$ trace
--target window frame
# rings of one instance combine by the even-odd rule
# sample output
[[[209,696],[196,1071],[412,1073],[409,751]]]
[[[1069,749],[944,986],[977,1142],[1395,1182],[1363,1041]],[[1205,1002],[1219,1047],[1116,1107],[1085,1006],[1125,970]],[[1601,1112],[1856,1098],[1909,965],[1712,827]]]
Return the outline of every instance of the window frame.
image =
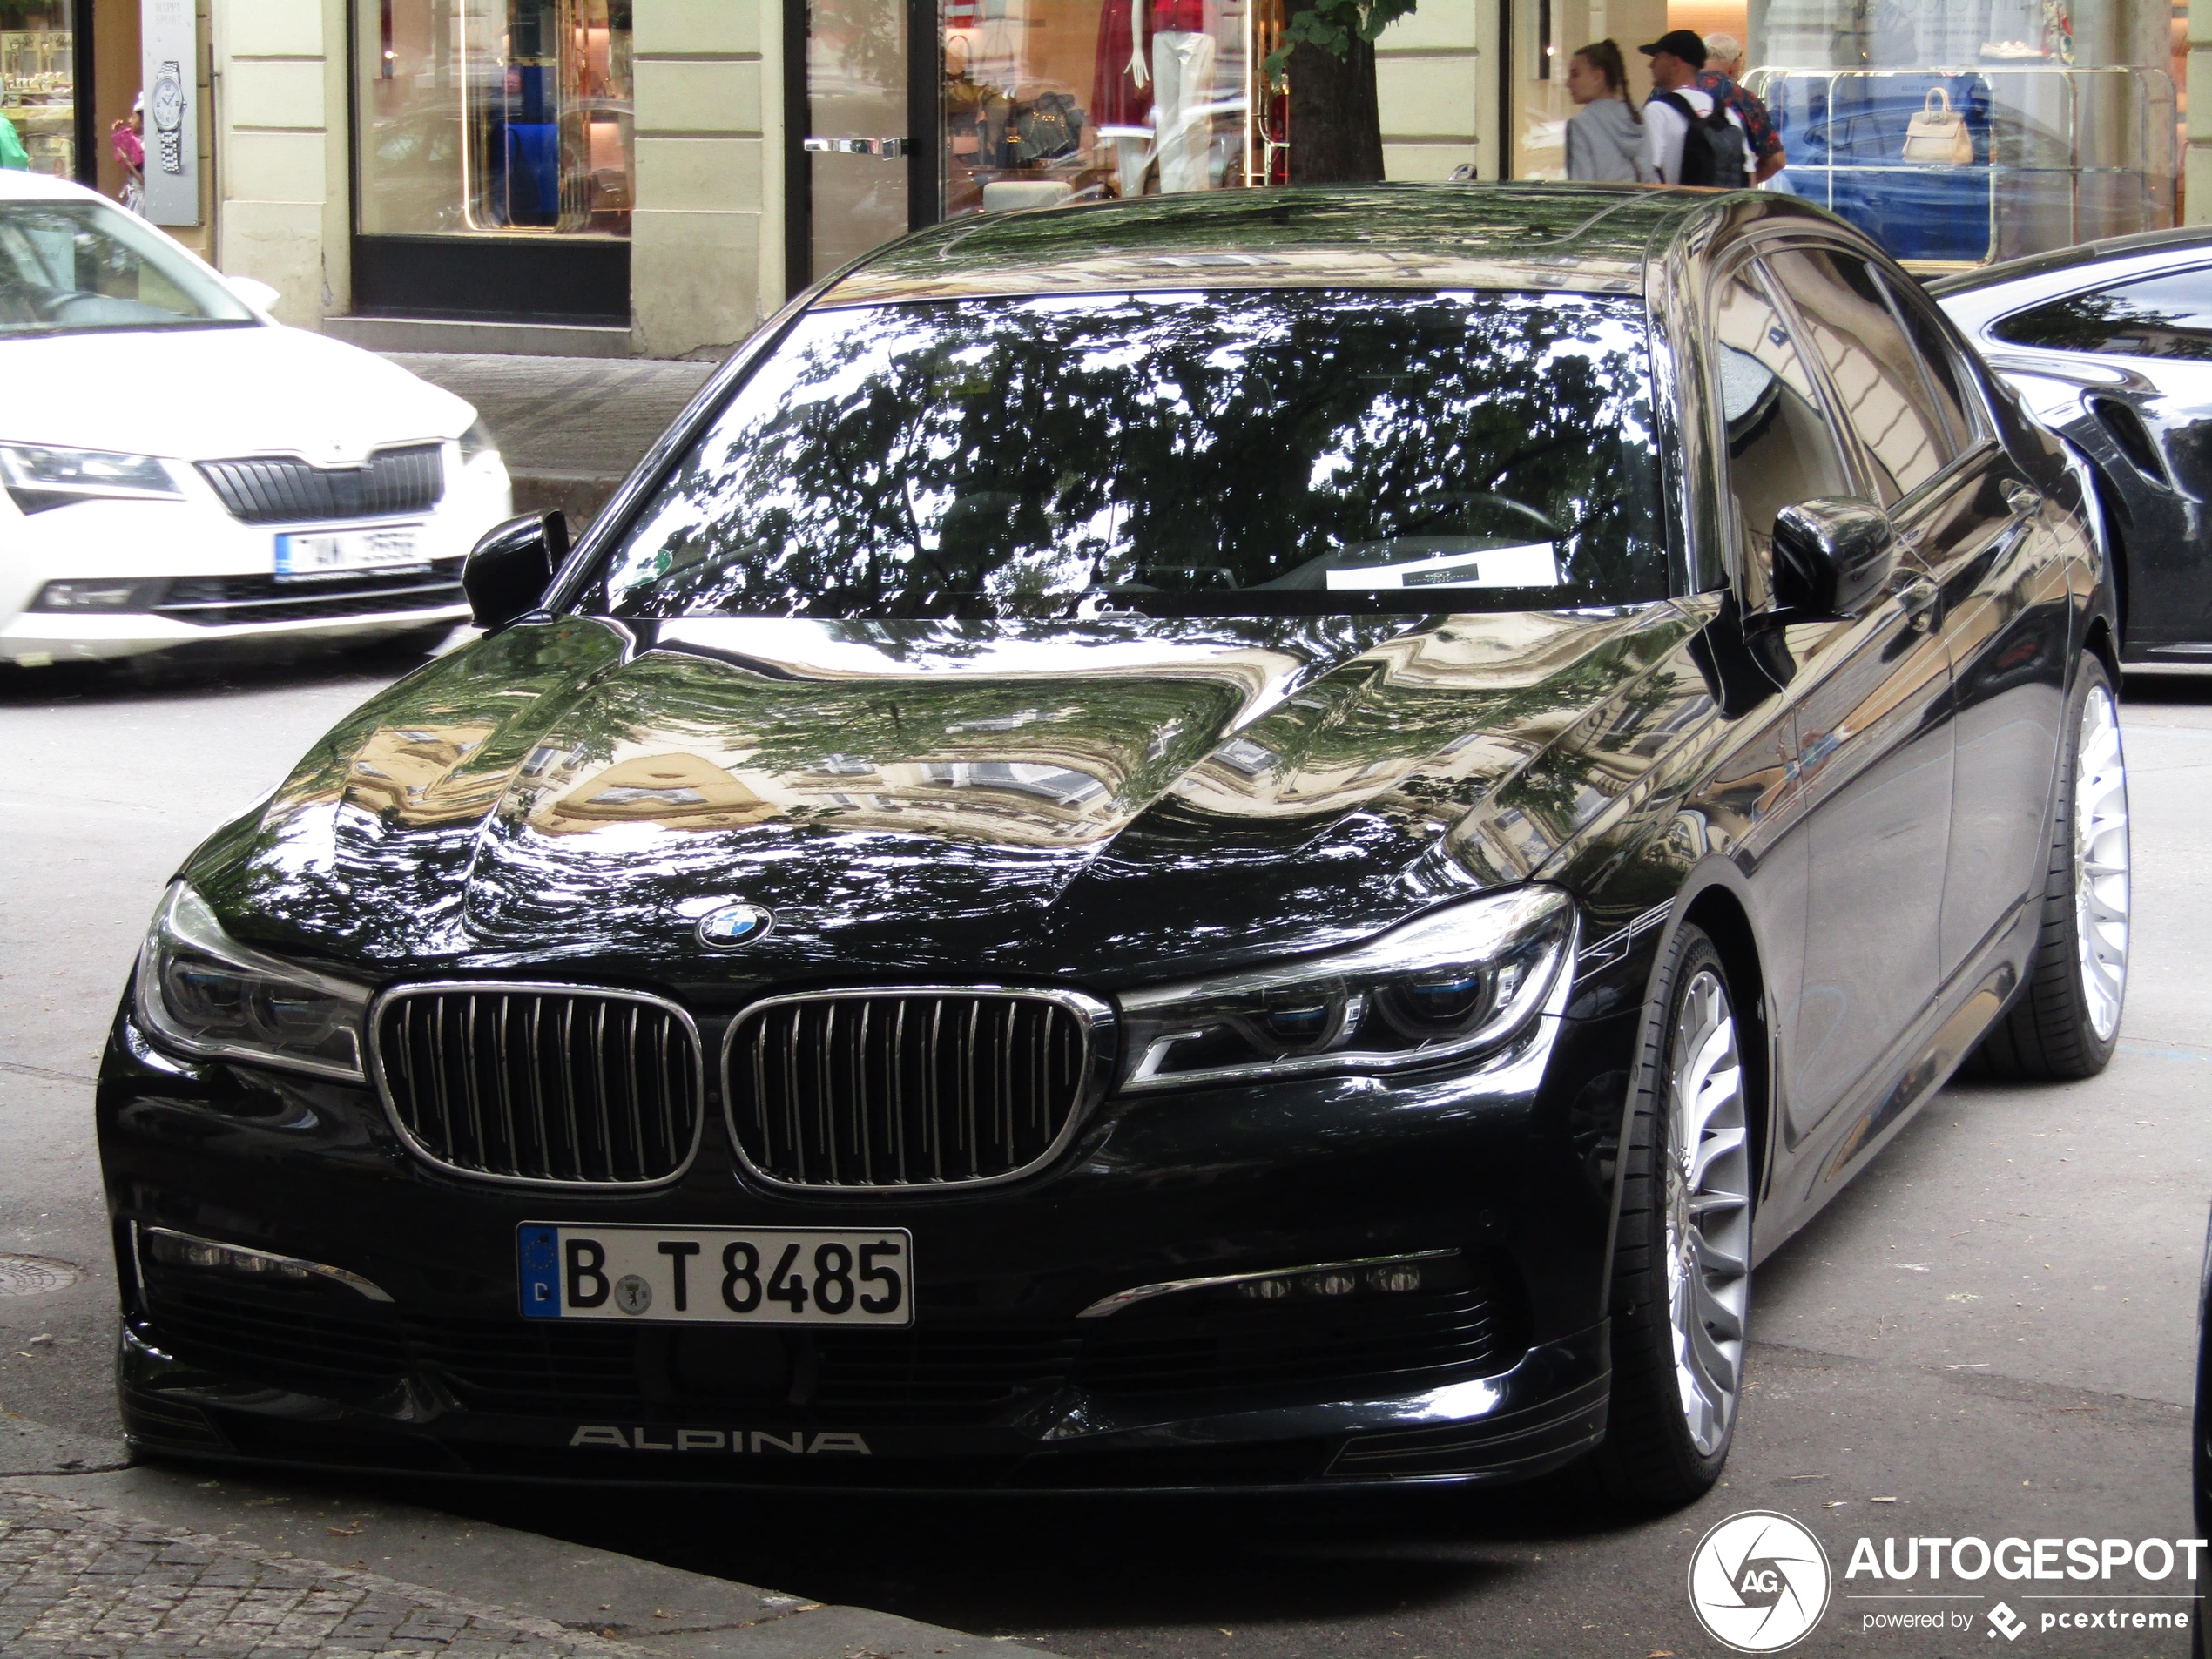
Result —
[[[1952,445],[1953,452],[1945,463],[1885,507],[1878,499],[1874,482],[1875,472],[1865,442],[1851,422],[1840,417],[1841,401],[1827,367],[1817,352],[1807,365],[1829,401],[1831,423],[1841,426],[1851,452],[1862,499],[1898,523],[1907,522],[1979,457],[1993,441],[1993,433],[1986,424],[1978,442]],[[1858,259],[1877,277],[1878,287],[1888,296],[1885,307],[1914,353],[1916,377],[1931,405],[1936,401],[1918,341],[1899,311],[1895,287],[1879,260],[1864,249],[1841,239],[1794,228],[1791,233],[1762,240],[1754,255],[1763,263],[1772,253],[1805,249]],[[1779,278],[1768,272],[1766,278],[1777,300],[1799,328],[1805,327],[1804,309]],[[1949,421],[1938,409],[1938,424],[1949,439]]]
[[[1815,354],[1808,355],[1803,348],[1804,318],[1764,264],[1763,256],[1782,239],[1770,235],[1751,240],[1716,264],[1707,288],[1706,308],[1709,320],[1717,317],[1721,293],[1729,284],[1748,274],[1767,301],[1784,319],[1791,331],[1791,345],[1817,394],[1817,406],[1854,494],[1871,502],[1869,474],[1857,435],[1839,416],[1835,392]],[[1728,469],[1733,465],[1725,429],[1724,401],[1719,383],[1717,356],[1708,356],[1701,386],[1707,438],[1716,461],[1715,514],[1726,540],[1724,556],[1745,610],[1754,614],[1772,609],[1775,602],[1770,566],[1755,560],[1744,541],[1736,514],[1725,510],[1723,502],[1729,492]]]

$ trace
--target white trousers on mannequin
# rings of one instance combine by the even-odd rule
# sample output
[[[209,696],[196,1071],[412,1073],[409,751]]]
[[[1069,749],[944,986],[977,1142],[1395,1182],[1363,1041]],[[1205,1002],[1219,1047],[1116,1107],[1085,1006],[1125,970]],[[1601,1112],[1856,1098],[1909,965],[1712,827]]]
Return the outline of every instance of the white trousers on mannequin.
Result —
[[[1213,99],[1216,43],[1211,33],[1190,31],[1157,31],[1150,38],[1155,122],[1162,194],[1208,189],[1212,128],[1208,107]]]
[[[1146,174],[1153,159],[1152,137],[1149,130],[1118,127],[1101,129],[1101,137],[1112,140],[1120,198],[1129,199],[1142,195]]]

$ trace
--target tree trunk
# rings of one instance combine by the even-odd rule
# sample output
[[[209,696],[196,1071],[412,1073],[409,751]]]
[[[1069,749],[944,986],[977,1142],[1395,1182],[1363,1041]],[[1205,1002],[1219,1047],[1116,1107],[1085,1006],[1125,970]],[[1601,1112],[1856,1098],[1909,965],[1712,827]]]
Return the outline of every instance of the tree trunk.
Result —
[[[1307,43],[1295,47],[1286,68],[1289,88],[1289,179],[1291,185],[1381,183],[1384,169],[1373,45],[1353,33],[1345,57]]]

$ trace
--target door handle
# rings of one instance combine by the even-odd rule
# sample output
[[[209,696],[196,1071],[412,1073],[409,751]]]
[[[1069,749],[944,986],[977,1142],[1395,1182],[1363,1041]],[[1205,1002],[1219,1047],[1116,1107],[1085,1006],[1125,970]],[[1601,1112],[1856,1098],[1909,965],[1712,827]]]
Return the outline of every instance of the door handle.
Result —
[[[912,153],[912,140],[905,137],[873,138],[822,138],[808,137],[802,139],[802,151],[810,153],[833,153],[867,155],[885,158],[905,158]]]

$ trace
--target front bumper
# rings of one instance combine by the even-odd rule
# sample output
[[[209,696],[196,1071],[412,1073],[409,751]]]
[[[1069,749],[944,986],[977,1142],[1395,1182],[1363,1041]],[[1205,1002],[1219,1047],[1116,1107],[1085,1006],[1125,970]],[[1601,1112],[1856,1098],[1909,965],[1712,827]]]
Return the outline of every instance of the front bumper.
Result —
[[[493,454],[461,464],[457,445],[448,444],[445,492],[432,507],[392,516],[295,523],[247,523],[233,517],[197,475],[185,476],[175,501],[93,500],[25,516],[0,494],[0,659],[34,667],[57,662],[111,660],[168,650],[300,639],[342,644],[460,623],[469,614],[458,589],[460,563],[483,531],[509,515],[512,490],[502,462]],[[422,566],[405,575],[278,583],[273,579],[276,536],[305,529],[374,530],[404,525],[415,530]],[[129,610],[32,610],[50,581],[133,583]]]
[[[1106,1103],[1051,1170],[994,1190],[811,1197],[749,1187],[715,1126],[680,1184],[646,1195],[529,1191],[448,1175],[408,1154],[368,1090],[239,1066],[179,1064],[119,1019],[103,1068],[98,1126],[125,1304],[118,1372],[126,1433],[146,1450],[190,1456],[483,1477],[899,1489],[1254,1488],[1527,1479],[1569,1461],[1602,1438],[1610,1374],[1604,1305],[1612,1162],[1633,1021],[1572,1022],[1548,1015],[1521,1049],[1462,1075],[1327,1079]],[[516,1226],[529,1219],[715,1225],[903,1226],[914,1232],[916,1323],[907,1330],[752,1332],[734,1371],[700,1327],[524,1320],[517,1309]],[[1139,1284],[1453,1249],[1472,1271],[1454,1289],[1340,1308],[1180,1309],[1172,1295],[1088,1321],[1078,1312]],[[140,1230],[152,1225],[341,1268],[390,1294],[380,1304],[332,1279],[250,1285],[149,1259]]]

